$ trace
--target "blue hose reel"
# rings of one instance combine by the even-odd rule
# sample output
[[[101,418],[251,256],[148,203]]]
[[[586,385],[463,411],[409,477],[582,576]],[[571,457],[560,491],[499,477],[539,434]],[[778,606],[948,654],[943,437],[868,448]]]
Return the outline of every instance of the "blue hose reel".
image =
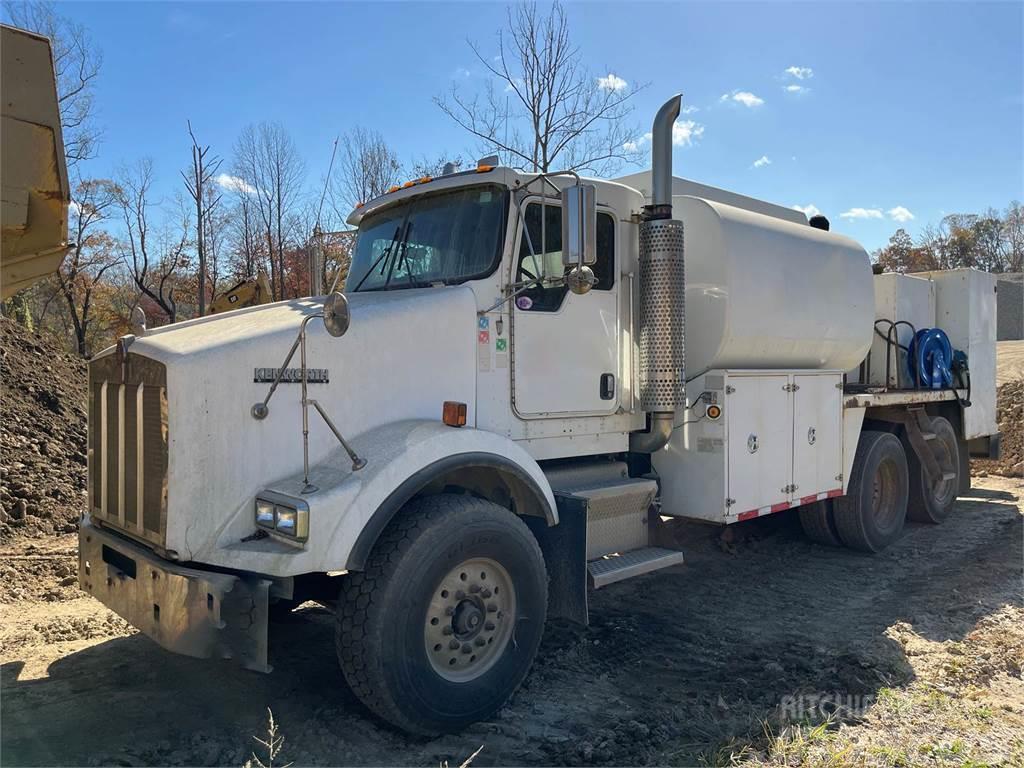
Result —
[[[907,361],[909,380],[921,388],[932,389],[941,389],[953,387],[953,375],[952,368],[954,353],[948,337],[945,332],[938,328],[926,328],[918,330],[908,345]]]

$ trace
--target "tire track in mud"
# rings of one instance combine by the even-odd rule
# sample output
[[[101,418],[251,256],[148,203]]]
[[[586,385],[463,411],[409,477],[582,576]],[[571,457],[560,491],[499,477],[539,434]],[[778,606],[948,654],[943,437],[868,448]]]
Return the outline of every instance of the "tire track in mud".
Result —
[[[500,765],[696,763],[733,739],[756,739],[787,696],[820,692],[874,695],[880,687],[903,684],[914,676],[901,645],[885,632],[896,622],[907,622],[927,640],[959,639],[1005,602],[1020,603],[1023,525],[1019,481],[991,478],[959,503],[957,513],[941,527],[912,525],[892,549],[875,557],[811,544],[803,538],[794,514],[765,518],[735,527],[731,555],[719,549],[716,529],[684,523],[677,533],[687,555],[687,564],[591,593],[591,626],[583,629],[552,622],[528,680],[499,716],[459,734],[428,740],[410,739],[372,719],[344,690],[331,639],[333,616],[309,605],[271,628],[272,675],[256,675],[223,664],[168,655],[146,638],[111,627],[110,637],[86,639],[51,632],[44,618],[65,612],[92,635],[104,631],[104,608],[82,597],[46,602],[51,587],[39,583],[23,590],[11,614],[24,625],[4,624],[3,684],[1,760],[8,764],[240,764],[249,754],[270,705],[287,738],[283,758],[302,764],[414,765],[457,764],[483,744],[474,766]],[[12,633],[38,623],[43,629],[19,646]],[[51,575],[54,585],[66,577],[62,566]]]

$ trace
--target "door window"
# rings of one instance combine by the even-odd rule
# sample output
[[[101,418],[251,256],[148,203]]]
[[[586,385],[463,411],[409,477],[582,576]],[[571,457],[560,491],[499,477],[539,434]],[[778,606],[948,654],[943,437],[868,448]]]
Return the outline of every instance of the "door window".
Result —
[[[527,205],[524,214],[526,229],[521,241],[516,279],[517,284],[540,278],[562,277],[570,271],[572,267],[563,267],[562,254],[561,207],[556,202],[543,207],[545,217],[542,248],[541,204],[533,202]],[[597,217],[596,263],[592,266],[597,280],[594,290],[609,291],[615,284],[615,227],[614,216],[600,211]],[[533,286],[521,292],[515,299],[517,308],[524,311],[554,312],[560,308],[569,289],[563,283],[559,285],[543,285]],[[531,254],[531,243],[537,252]]]

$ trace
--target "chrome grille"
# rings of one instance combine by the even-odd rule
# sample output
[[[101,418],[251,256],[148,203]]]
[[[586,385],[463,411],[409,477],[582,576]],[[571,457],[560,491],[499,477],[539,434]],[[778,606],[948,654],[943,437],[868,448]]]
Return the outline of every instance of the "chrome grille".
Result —
[[[163,364],[118,349],[118,353],[93,361],[90,365],[89,429],[89,493],[91,516],[134,537],[163,547],[166,541],[168,443],[168,424],[166,370]]]

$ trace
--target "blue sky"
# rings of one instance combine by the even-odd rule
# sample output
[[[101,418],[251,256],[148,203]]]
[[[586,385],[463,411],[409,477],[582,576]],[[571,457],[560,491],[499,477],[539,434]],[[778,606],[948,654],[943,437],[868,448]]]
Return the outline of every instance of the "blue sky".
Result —
[[[974,212],[1024,197],[1022,3],[907,3],[724,3],[636,4],[571,3],[567,7],[574,38],[593,73],[651,85],[636,98],[636,120],[645,129],[663,99],[678,89],[692,108],[690,142],[674,149],[678,175],[787,205],[814,206],[870,249],[881,246],[900,223],[912,232],[950,212]],[[92,176],[110,176],[119,163],[150,155],[154,159],[161,192],[169,196],[181,185],[178,171],[189,160],[188,117],[203,141],[227,158],[239,130],[250,121],[279,120],[287,126],[306,161],[311,192],[325,175],[334,136],[360,124],[380,131],[405,159],[473,153],[474,143],[431,102],[455,80],[470,90],[485,77],[466,43],[467,36],[496,53],[495,33],[505,20],[503,3],[113,3],[65,2],[57,9],[88,27],[105,58],[96,96],[104,135],[99,157],[83,169]]]

